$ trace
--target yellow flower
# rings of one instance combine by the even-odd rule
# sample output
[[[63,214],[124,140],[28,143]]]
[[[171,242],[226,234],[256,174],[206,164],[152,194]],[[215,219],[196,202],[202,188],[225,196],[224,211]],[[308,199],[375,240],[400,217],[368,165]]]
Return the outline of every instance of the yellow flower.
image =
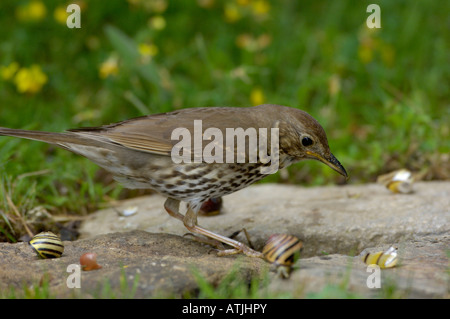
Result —
[[[245,49],[249,51],[255,51],[256,49],[256,44],[254,39],[251,35],[247,33],[245,33],[238,35],[238,37],[236,39],[236,45],[240,48]]]
[[[159,51],[157,46],[153,44],[144,43],[140,43],[138,46],[138,51],[141,56],[141,63],[146,64],[150,62],[151,58],[157,54],[158,52]]]
[[[15,74],[19,68],[19,64],[17,62],[13,62],[7,66],[3,66],[0,68],[0,72],[1,76],[4,80],[8,80],[12,79]]]
[[[252,9],[254,14],[258,16],[264,16],[268,13],[270,9],[270,5],[267,1],[263,0],[258,0],[253,2],[252,3]]]
[[[239,35],[236,39],[236,45],[241,48],[242,48],[251,52],[253,52],[264,49],[265,48],[270,45],[271,41],[272,41],[271,36],[267,34],[263,34],[256,38],[249,34],[245,33]]]
[[[370,28],[370,31],[361,32],[359,39],[359,45],[357,53],[359,59],[362,63],[367,64],[377,59],[381,59],[381,60],[386,66],[390,67],[394,64],[395,60],[395,51],[393,47],[389,44],[384,42],[381,38],[377,37],[377,31],[373,31]]]
[[[105,61],[100,65],[99,74],[100,78],[104,79],[111,75],[114,76],[118,74],[118,58],[114,56],[111,56]]]
[[[259,105],[264,103],[265,102],[265,98],[262,89],[258,88],[254,88],[251,92],[250,96],[250,100],[252,105]]]
[[[364,24],[358,34],[359,45],[357,53],[359,59],[362,63],[367,64],[371,62],[377,58],[382,50],[383,45],[383,41],[378,37],[379,29],[373,28],[375,29],[368,29]],[[386,52],[386,61],[392,58],[391,52]]]
[[[68,14],[66,11],[66,7],[64,6],[58,6],[54,11],[54,15],[53,13],[54,18],[58,23],[66,25]]]
[[[155,56],[158,52],[159,51],[157,46],[153,44],[141,43],[138,46],[138,50],[141,55],[145,57],[148,57]]]
[[[238,7],[235,4],[231,3],[227,3],[224,8],[224,13],[226,21],[230,23],[233,23],[240,19],[241,19],[242,16],[240,11]]]
[[[40,1],[34,0],[25,5],[19,6],[16,10],[16,16],[18,20],[27,22],[32,21],[38,21],[43,19],[46,15],[46,10],[47,12],[45,5]]]
[[[21,93],[29,93],[33,94],[39,92],[44,84],[47,82],[48,78],[46,74],[42,72],[41,67],[37,65],[33,65],[29,68],[21,68],[17,73],[14,78],[14,83],[16,84],[17,90]]]
[[[156,30],[160,30],[164,29],[166,25],[166,21],[164,17],[162,16],[155,16],[149,20],[149,26],[154,29]]]

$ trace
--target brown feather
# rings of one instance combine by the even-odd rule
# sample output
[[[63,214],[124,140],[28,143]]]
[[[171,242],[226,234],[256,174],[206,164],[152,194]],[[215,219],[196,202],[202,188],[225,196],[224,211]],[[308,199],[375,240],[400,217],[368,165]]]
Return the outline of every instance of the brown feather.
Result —
[[[202,131],[211,127],[215,127],[221,130],[225,134],[226,128],[235,128],[240,127],[244,129],[251,127],[255,128],[264,127],[270,128],[272,123],[269,121],[258,122],[254,112],[256,110],[260,110],[256,107],[248,108],[222,107],[205,107],[203,108],[196,108],[184,109],[172,112],[140,117],[96,128],[85,128],[72,130],[70,131],[83,136],[93,138],[100,136],[128,148],[146,152],[169,156],[173,146],[178,143],[178,140],[171,140],[171,135],[174,129],[179,128],[185,128],[189,130],[193,139],[194,134],[194,120],[202,120]]]

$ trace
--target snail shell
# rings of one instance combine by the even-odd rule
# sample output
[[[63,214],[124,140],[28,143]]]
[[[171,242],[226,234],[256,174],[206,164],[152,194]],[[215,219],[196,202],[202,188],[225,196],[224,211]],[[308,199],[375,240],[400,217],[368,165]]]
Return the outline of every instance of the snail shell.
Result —
[[[98,254],[89,252],[84,254],[80,257],[80,264],[82,268],[82,270],[87,271],[94,270],[102,268],[102,266],[98,265],[97,262],[97,255]]]
[[[394,193],[400,193],[407,194],[413,192],[412,183],[411,181],[390,181],[386,186],[388,189]]]
[[[288,278],[292,267],[299,255],[299,253],[302,248],[302,243],[297,237],[285,234],[277,234],[270,236],[264,247],[262,252],[266,260],[271,263],[278,267],[278,273],[281,277]]]
[[[391,247],[387,250],[374,253],[364,253],[364,251],[361,255],[361,259],[368,265],[375,264],[384,269],[385,268],[390,268],[396,266],[398,261],[397,255],[397,248],[393,247]]]
[[[64,251],[64,244],[58,236],[51,232],[41,232],[33,237],[29,242],[31,246],[37,253],[40,257],[45,259],[50,258],[60,258]]]
[[[139,208],[136,206],[131,206],[126,208],[120,212],[119,213],[120,216],[127,217],[134,215],[137,213]]]
[[[409,170],[404,169],[400,169],[384,175],[382,175],[377,178],[377,182],[384,184],[386,188],[388,188],[391,192],[396,193],[400,193],[407,194],[413,192],[413,186],[414,178],[412,174]]]
[[[221,209],[223,201],[221,197],[216,197],[218,198],[211,198],[207,200],[207,201],[203,203],[199,211],[199,215],[206,216],[214,216],[220,214]]]

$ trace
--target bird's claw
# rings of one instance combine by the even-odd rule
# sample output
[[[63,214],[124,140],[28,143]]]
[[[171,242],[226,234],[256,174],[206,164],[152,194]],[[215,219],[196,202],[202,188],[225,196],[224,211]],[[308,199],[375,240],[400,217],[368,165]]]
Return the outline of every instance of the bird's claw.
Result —
[[[263,254],[247,246],[243,245],[240,249],[234,248],[230,249],[220,250],[217,253],[218,256],[225,256],[243,253],[244,254],[248,257],[263,258],[264,258]]]
[[[194,240],[201,243],[215,247],[219,250],[225,250],[225,248],[222,243],[216,240],[204,237],[201,237],[191,233],[186,233],[182,236],[184,237],[187,236],[191,236],[193,239]]]
[[[254,257],[263,258],[263,254],[241,243],[240,248],[234,248],[226,249],[222,243],[218,241],[213,239],[196,236],[196,235],[191,233],[187,233],[182,236],[191,236],[195,241],[215,247],[215,248],[211,249],[217,251],[217,256],[226,256],[238,254],[242,253],[249,257]]]

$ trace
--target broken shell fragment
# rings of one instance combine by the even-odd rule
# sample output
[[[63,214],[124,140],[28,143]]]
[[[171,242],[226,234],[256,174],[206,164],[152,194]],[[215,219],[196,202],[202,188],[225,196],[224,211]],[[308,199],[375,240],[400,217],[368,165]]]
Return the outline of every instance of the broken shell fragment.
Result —
[[[133,215],[137,213],[138,211],[138,207],[136,206],[131,206],[126,208],[119,213],[121,216],[128,217]]]

